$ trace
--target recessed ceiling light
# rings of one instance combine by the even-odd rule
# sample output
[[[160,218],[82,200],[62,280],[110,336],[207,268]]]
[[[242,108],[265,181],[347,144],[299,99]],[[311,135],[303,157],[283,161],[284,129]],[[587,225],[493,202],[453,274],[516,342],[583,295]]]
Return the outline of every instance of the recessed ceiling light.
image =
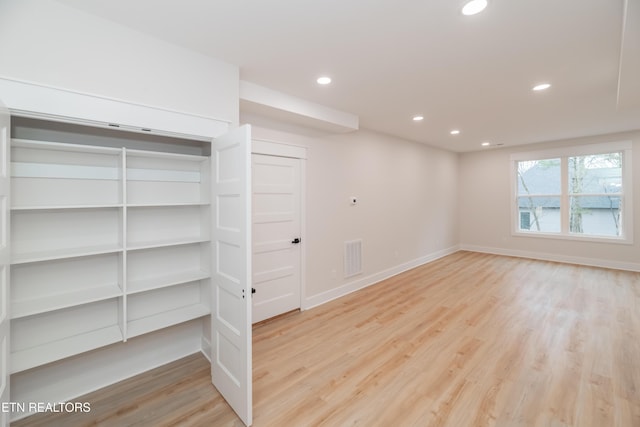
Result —
[[[490,145],[490,142],[485,142],[487,141],[481,143],[483,144],[480,144],[484,147],[486,147]]]
[[[420,115],[417,115],[412,118],[413,121],[420,121],[424,120],[424,117]]]
[[[460,134],[460,130],[453,130],[451,131],[450,132],[451,135],[456,135]]]
[[[321,85],[327,85],[331,83],[331,78],[326,76],[322,76],[317,79],[317,83]]]
[[[532,88],[533,91],[540,91],[545,90],[551,87],[551,84],[547,83],[543,83],[537,85]]]
[[[467,16],[474,15],[482,11],[486,8],[488,3],[487,0],[471,0],[464,5],[462,9],[462,13]]]

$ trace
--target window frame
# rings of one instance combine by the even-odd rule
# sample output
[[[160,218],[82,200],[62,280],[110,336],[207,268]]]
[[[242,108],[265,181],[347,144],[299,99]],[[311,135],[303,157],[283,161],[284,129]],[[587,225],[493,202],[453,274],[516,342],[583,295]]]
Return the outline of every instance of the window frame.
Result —
[[[511,223],[511,235],[517,237],[530,237],[610,243],[633,244],[633,228],[632,147],[631,141],[618,141],[620,142],[601,143],[577,146],[572,146],[525,152],[514,153],[510,155]],[[621,236],[580,235],[569,231],[569,207],[570,199],[568,173],[568,158],[578,156],[605,154],[613,152],[622,152],[622,167],[621,218],[622,231]],[[523,161],[544,160],[554,158],[560,158],[561,169],[560,174],[561,185],[560,204],[560,232],[545,232],[521,230],[519,226],[519,217],[517,174],[518,162]]]

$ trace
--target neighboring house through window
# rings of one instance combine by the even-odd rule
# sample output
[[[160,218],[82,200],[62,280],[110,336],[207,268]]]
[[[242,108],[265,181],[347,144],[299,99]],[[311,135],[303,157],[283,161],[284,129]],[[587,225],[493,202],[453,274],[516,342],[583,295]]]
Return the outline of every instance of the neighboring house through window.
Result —
[[[622,142],[562,148],[535,152],[513,154],[511,158],[513,171],[512,186],[513,226],[515,235],[530,235],[582,239],[610,240],[632,243],[631,160],[631,142]]]

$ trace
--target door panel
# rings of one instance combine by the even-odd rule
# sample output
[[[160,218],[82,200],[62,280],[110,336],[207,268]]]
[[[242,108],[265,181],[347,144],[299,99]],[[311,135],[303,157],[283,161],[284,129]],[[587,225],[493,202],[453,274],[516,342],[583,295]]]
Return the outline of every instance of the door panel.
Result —
[[[213,213],[212,258],[213,301],[212,306],[212,382],[247,426],[252,424],[252,384],[251,273],[251,147],[249,126],[244,126],[214,140],[212,147],[212,207]]]
[[[300,159],[252,154],[252,182],[253,200],[252,211],[253,233],[253,286],[256,290],[253,300],[253,321],[258,322],[283,313],[300,308],[301,278],[301,249],[300,244],[291,243],[297,238],[301,238],[301,206]]]
[[[0,101],[0,402],[10,402],[9,371],[10,339],[10,327],[9,323],[10,313],[10,293],[9,275],[10,253],[9,245],[10,239],[9,233],[10,205],[9,201],[10,185],[10,118],[8,109]],[[0,410],[0,426],[9,426],[9,413]]]

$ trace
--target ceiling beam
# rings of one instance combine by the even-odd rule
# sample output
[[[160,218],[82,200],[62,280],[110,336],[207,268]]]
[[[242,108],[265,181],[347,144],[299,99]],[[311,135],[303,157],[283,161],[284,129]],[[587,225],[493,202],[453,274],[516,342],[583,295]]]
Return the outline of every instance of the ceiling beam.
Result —
[[[242,112],[258,114],[269,118],[294,124],[338,133],[359,130],[359,119],[357,115],[326,107],[300,98],[295,97],[246,81],[240,81],[240,107]]]
[[[640,108],[640,0],[625,0],[621,49],[619,69],[617,103],[618,110],[630,110]]]

